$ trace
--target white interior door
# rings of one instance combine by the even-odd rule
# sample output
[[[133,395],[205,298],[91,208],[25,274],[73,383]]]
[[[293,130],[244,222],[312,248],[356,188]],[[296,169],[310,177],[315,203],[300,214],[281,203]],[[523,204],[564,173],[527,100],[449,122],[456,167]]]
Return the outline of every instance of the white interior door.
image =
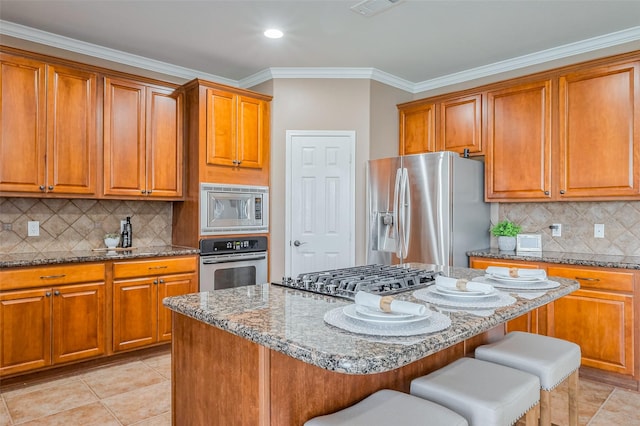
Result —
[[[354,228],[355,224],[355,131],[287,131],[287,202],[285,262],[286,275],[294,277],[301,273],[354,266],[355,254]]]

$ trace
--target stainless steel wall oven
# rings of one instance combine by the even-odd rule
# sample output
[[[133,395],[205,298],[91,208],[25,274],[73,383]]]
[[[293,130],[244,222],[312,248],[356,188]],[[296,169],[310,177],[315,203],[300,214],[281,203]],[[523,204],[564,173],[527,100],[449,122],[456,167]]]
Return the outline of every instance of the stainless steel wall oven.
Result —
[[[268,279],[268,249],[267,236],[252,236],[244,238],[209,238],[200,240],[200,291],[211,291],[221,289],[266,283]]]

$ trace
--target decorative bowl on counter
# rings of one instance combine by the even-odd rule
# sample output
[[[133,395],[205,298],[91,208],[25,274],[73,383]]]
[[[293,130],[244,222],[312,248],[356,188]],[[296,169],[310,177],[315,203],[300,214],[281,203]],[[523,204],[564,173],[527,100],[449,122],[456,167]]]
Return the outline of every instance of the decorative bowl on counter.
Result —
[[[120,235],[116,233],[109,233],[111,234],[106,234],[104,237],[104,242],[107,248],[108,248],[112,249],[117,247],[120,241]]]

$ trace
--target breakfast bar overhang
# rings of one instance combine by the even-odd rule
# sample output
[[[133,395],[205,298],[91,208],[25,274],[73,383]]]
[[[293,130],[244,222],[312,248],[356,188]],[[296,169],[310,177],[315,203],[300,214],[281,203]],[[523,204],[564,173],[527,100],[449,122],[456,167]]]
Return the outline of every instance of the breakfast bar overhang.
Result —
[[[561,285],[535,298],[516,297],[516,304],[496,309],[491,315],[482,316],[460,311],[446,313],[451,320],[451,326],[442,331],[412,337],[394,338],[359,335],[341,330],[323,322],[324,314],[331,309],[350,304],[348,300],[265,284],[167,298],[163,303],[173,311],[172,378],[172,405],[173,425],[200,425],[205,424],[266,426],[299,425],[316,416],[333,412],[351,405],[378,390],[385,388],[408,392],[410,380],[435,370],[459,358],[473,353],[476,346],[501,337],[506,322],[534,310],[578,289],[577,281],[559,278],[551,278]],[[470,279],[483,275],[485,271],[452,267],[448,274],[457,278]],[[398,299],[417,302],[410,291],[396,295]]]

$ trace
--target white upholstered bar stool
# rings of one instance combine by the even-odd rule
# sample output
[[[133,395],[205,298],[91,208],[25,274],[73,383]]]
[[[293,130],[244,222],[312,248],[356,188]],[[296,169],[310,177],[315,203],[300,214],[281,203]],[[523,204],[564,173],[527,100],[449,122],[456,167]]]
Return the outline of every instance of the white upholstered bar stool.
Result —
[[[551,337],[517,331],[508,333],[503,339],[491,344],[480,346],[475,350],[475,358],[522,370],[539,377],[541,386],[540,393],[540,426],[551,426],[551,419],[550,392],[567,379],[568,381],[569,417],[569,426],[578,426],[578,372],[581,362],[581,351],[578,345],[568,341]]]
[[[538,377],[515,369],[471,358],[461,358],[446,366],[427,375],[414,379],[411,383],[410,394],[429,400],[446,407],[465,417],[471,426],[512,426],[526,413],[526,426],[536,425],[537,419],[535,407],[538,405],[540,384]]]
[[[448,409],[431,402],[400,392],[392,390],[380,390],[354,405],[332,414],[316,417],[305,422],[303,426],[389,426],[393,425],[412,426],[468,426],[467,422],[463,417]]]

